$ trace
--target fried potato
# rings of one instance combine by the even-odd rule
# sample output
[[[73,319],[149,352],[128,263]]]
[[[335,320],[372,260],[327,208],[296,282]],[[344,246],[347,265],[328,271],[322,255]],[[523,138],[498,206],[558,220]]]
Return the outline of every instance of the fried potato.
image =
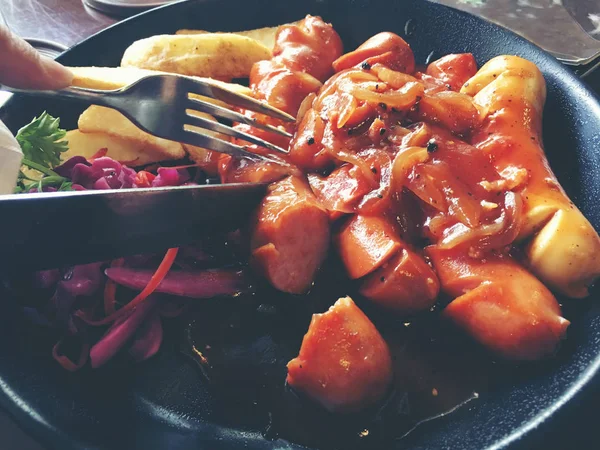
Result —
[[[181,144],[154,136],[140,129],[132,122],[119,112],[113,109],[93,105],[81,114],[78,123],[78,128],[83,133],[103,133],[118,138],[141,152],[155,155],[153,161],[176,160],[185,157],[185,152]]]
[[[159,35],[136,41],[126,49],[121,62],[121,67],[133,67],[156,70],[185,75],[226,79],[247,77],[254,63],[271,58],[271,50],[258,41],[245,36],[222,33],[209,33],[193,35]]]
[[[113,90],[122,88],[131,84],[146,76],[160,74],[165,74],[168,72],[163,72],[132,67],[69,67],[74,76],[72,86],[92,89],[105,90]],[[218,85],[235,93],[252,96],[252,90],[245,86],[239,84],[223,82],[211,79],[210,82]],[[214,99],[193,94],[192,97],[197,98],[224,107],[229,107],[224,102]],[[189,77],[194,79],[205,80],[205,78],[193,77]]]
[[[95,67],[68,67],[74,76],[72,86],[86,88],[102,90],[111,90],[123,88],[146,76],[169,73],[154,70],[142,69],[131,67]],[[209,81],[233,92],[248,96],[252,96],[252,90],[246,86],[233,83],[228,83],[212,79],[207,81]],[[198,77],[189,77],[191,78],[206,81],[206,78]],[[216,99],[211,101],[218,102]]]
[[[84,133],[79,130],[72,130],[67,132],[65,139],[68,143],[68,150],[61,155],[61,160],[65,161],[74,156],[82,156],[87,159],[96,154],[100,149],[107,149],[106,157],[107,156],[133,167],[144,165],[165,160],[164,154],[133,143],[122,138],[109,135],[105,133]]]
[[[73,74],[72,86],[100,90],[114,90],[122,88],[131,84],[146,76],[157,74],[156,71],[147,70],[135,68],[107,67],[68,67]]]
[[[271,50],[274,48],[276,36],[280,26],[268,27],[244,31],[224,32],[221,31],[217,33],[233,34],[248,37],[260,42]],[[187,35],[208,34],[213,32],[203,30],[185,29],[181,29],[176,32],[176,35]],[[300,20],[291,24],[290,25],[298,24]]]

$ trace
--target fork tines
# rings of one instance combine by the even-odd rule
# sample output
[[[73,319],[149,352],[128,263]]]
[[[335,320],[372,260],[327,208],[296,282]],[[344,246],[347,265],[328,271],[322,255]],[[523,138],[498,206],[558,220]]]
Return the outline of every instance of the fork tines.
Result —
[[[262,102],[251,97],[233,91],[225,87],[220,82],[206,78],[191,78],[187,77],[190,92],[223,101],[225,103],[237,106],[241,108],[253,111],[287,122],[294,122],[296,119],[292,116],[272,106],[265,102]]]
[[[290,138],[293,136],[283,129],[263,123],[238,112],[200,99],[191,95],[199,95],[216,99],[241,108],[246,109],[287,122],[295,121],[294,117],[266,103],[228,89],[220,85],[217,81],[206,79],[188,79],[188,100],[185,106],[186,110],[185,120],[187,125],[213,131],[249,142],[279,153],[287,153],[289,151],[258,137],[215,121],[193,114],[193,110],[203,112],[219,118],[241,123]],[[228,148],[230,155],[232,151],[242,156],[248,157],[255,154],[247,151],[244,147],[220,140],[218,146],[223,149]],[[186,126],[187,133],[195,132]],[[218,139],[213,136],[208,139]]]

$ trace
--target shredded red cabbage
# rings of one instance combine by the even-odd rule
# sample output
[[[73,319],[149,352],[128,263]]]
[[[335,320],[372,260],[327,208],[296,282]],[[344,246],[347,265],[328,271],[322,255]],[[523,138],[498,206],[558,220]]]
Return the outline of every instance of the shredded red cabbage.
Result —
[[[242,293],[247,293],[251,291],[252,287],[244,270],[220,269],[197,271],[171,270],[156,289],[156,291],[172,295],[198,299],[202,299],[220,296],[236,296]],[[123,267],[114,267],[105,270],[108,277],[119,284],[139,291],[148,284],[153,274],[151,270],[134,269]]]
[[[219,295],[235,295],[252,290],[244,271],[233,269],[207,269],[218,262],[228,264],[232,262],[232,251],[238,243],[227,239],[210,241],[210,250],[205,249],[206,242],[181,248],[175,263],[180,269],[168,273],[155,291],[168,294],[152,294],[131,311],[116,319],[101,338],[88,351],[89,327],[104,310],[104,302],[108,300],[119,308],[132,299],[120,302],[113,289],[108,299],[105,287],[108,270],[121,291],[124,287],[137,291],[144,290],[160,261],[158,255],[146,254],[122,258],[122,267],[111,267],[110,261],[75,266],[65,269],[44,270],[33,274],[33,287],[48,297],[39,307],[23,307],[25,314],[35,323],[57,329],[64,335],[83,339],[82,354],[74,362],[60,353],[62,338],[53,350],[53,357],[68,370],[76,370],[85,364],[89,356],[93,368],[101,366],[122,350],[128,351],[133,361],[142,361],[156,354],[163,340],[162,318],[176,317],[188,307],[190,298],[206,298]],[[79,156],[73,157],[53,169],[57,174],[71,181],[73,190],[89,190],[176,186],[194,183],[186,167],[160,167],[155,171],[142,170],[138,172],[111,158],[100,155],[89,161]],[[44,185],[43,192],[54,192],[58,188]]]
[[[55,168],[55,172],[64,177],[69,179],[75,184],[80,185],[87,189],[116,189],[136,187],[134,181],[135,181],[136,171],[108,157],[101,157],[93,160],[91,163],[84,158],[80,157],[73,157],[68,160],[62,165]]]
[[[79,331],[80,323],[73,320],[73,310],[76,302],[84,297],[90,298],[99,292],[105,281],[102,271],[103,263],[94,263],[72,267],[64,271],[61,276],[60,270],[37,272],[35,281],[40,287],[48,289],[53,288],[54,293],[41,313],[47,321],[57,328],[69,334],[75,334]]]
[[[172,168],[162,167],[157,170],[158,175],[156,177],[152,182],[152,187],[177,186],[183,185],[187,183],[190,179],[189,172],[185,169],[178,169]]]
[[[158,303],[156,296],[150,296],[128,315],[118,320],[110,327],[106,333],[90,350],[90,358],[92,367],[95,368],[102,366],[116,354],[119,350],[125,346],[152,312],[155,312]]]
[[[129,353],[136,362],[141,362],[151,357],[158,352],[162,343],[163,331],[160,315],[158,312],[153,312],[151,316],[146,320],[136,332],[134,339],[129,349]]]
[[[178,186],[191,183],[191,179],[188,169],[182,168],[158,167],[156,175],[143,171],[137,172],[133,169],[109,157],[103,156],[89,161],[80,156],[74,156],[53,170],[59,175],[70,179],[75,190],[90,189],[94,190],[148,187]],[[56,188],[48,187],[44,191],[56,191]],[[138,174],[143,174],[143,177],[138,177]]]

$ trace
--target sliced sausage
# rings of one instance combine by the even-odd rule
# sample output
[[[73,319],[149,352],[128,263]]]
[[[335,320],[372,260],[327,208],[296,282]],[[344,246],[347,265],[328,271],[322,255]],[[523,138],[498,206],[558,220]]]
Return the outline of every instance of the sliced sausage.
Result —
[[[270,185],[268,193],[259,207],[251,239],[251,263],[256,270],[264,275],[275,288],[285,292],[299,294],[308,291],[320,266],[326,257],[330,239],[329,218],[327,212],[317,201],[308,184],[304,179],[295,176],[291,176]]]
[[[310,185],[318,200],[330,213],[333,218],[338,218],[340,215],[354,212],[357,205],[361,198],[366,194],[371,191],[371,186],[358,167],[349,164],[345,164],[332,172],[332,173],[325,177],[315,174],[309,174],[308,177]]]
[[[509,257],[491,256],[481,260],[474,259],[456,252],[430,247],[426,250],[436,269],[444,292],[455,299],[446,307],[443,314],[479,342],[491,350],[508,359],[517,360],[536,360],[552,355],[565,335],[569,321],[562,317],[559,304],[550,291],[535,277]]]
[[[454,91],[459,91],[465,83],[477,73],[477,65],[472,54],[467,53],[461,54],[453,54],[447,55],[429,64],[427,68],[426,73],[432,77],[442,85],[446,85],[447,89]]]
[[[355,412],[378,403],[386,394],[393,378],[391,358],[388,346],[374,325],[368,318],[354,303],[350,297],[340,299],[325,313],[313,315],[308,331],[304,337],[298,357],[288,363],[287,383],[294,389],[303,393],[332,412],[343,413]]]
[[[414,72],[415,68],[415,62],[413,53],[408,44],[399,36],[390,32],[382,32],[370,38],[355,50],[340,57],[332,63],[336,72],[351,68],[363,63],[368,65],[364,67],[372,66],[379,63],[386,66],[393,70],[409,74]]]
[[[307,15],[305,19],[295,24],[284,25],[279,28],[276,38],[276,42],[273,51],[273,60],[296,72],[304,72],[323,82],[333,73],[332,64],[343,52],[343,44],[340,37],[330,24],[326,23],[319,17]]]
[[[365,279],[360,288],[360,293],[371,301],[385,308],[401,314],[410,314],[429,309],[435,302],[439,292],[439,281],[434,271],[419,254],[407,248],[403,248],[399,253]]]
[[[409,119],[414,122],[425,121],[442,126],[453,133],[462,134],[468,133],[475,129],[480,124],[480,115],[471,96],[447,90],[435,93],[425,93],[419,102],[411,111],[409,115]]]
[[[278,29],[272,59],[258,62],[252,68],[249,81],[254,97],[264,101],[294,116],[298,114],[300,106],[306,97],[320,88],[322,84],[333,73],[332,62],[342,54],[343,46],[340,37],[330,24],[325,23],[321,18],[310,16],[296,23],[282,26]],[[235,128],[255,136],[260,137],[283,148],[289,148],[289,138],[242,124],[236,124]],[[276,127],[280,127],[294,135],[295,124],[265,117],[258,114],[246,111],[246,115],[254,120]],[[245,147],[256,153],[264,153],[264,149],[256,145],[250,145],[246,143]],[[312,155],[307,158],[300,158],[300,162],[306,159],[312,160]],[[292,158],[288,159],[294,164],[299,164]]]
[[[355,215],[343,225],[340,231],[335,237],[335,242],[338,252],[350,278],[355,279],[365,276],[380,267],[398,251],[402,248],[403,244],[392,224],[382,217]]]

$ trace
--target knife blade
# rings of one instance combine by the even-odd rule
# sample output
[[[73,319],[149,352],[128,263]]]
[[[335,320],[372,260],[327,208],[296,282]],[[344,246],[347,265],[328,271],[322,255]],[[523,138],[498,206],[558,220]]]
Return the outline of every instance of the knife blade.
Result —
[[[209,185],[103,191],[79,191],[0,196],[0,271],[7,272],[48,269],[113,259],[118,257],[164,250],[193,242],[212,232],[233,230],[245,223],[266,192],[266,184],[243,184]]]

